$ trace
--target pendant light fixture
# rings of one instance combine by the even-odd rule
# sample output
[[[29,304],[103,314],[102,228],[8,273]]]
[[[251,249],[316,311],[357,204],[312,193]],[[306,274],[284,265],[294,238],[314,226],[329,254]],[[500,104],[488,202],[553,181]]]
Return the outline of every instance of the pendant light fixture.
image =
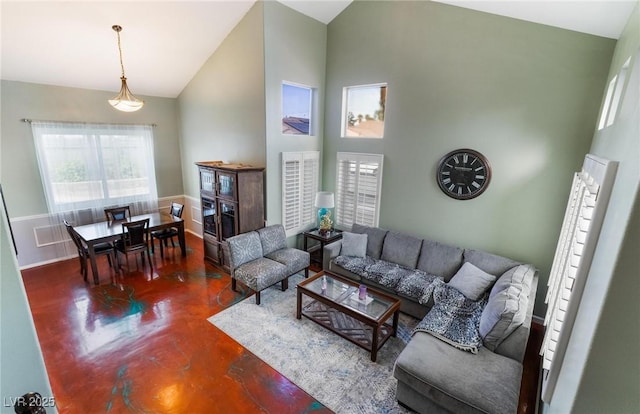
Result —
[[[129,90],[127,84],[124,70],[120,40],[120,32],[122,31],[122,27],[118,25],[113,25],[112,28],[117,34],[119,56],[121,68],[121,78],[122,83],[120,93],[114,98],[107,101],[116,109],[125,112],[133,112],[141,109],[144,104],[144,102],[133,95]]]

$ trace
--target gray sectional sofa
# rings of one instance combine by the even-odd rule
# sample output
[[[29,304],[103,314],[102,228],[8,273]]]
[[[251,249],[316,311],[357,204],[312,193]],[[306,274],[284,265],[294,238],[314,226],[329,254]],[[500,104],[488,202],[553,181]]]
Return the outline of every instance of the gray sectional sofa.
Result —
[[[467,303],[479,304],[476,327],[482,344],[473,353],[451,345],[436,334],[416,330],[395,364],[394,374],[398,381],[397,398],[400,403],[420,413],[513,413],[517,411],[523,359],[528,339],[538,280],[537,270],[533,266],[481,251],[453,246],[392,231],[354,224],[351,232],[344,232],[343,239],[325,246],[323,254],[323,269],[347,277],[397,296],[401,299],[401,311],[418,318],[433,319],[434,313],[427,315],[434,306],[434,285],[447,289],[454,287],[457,294],[463,293]]]

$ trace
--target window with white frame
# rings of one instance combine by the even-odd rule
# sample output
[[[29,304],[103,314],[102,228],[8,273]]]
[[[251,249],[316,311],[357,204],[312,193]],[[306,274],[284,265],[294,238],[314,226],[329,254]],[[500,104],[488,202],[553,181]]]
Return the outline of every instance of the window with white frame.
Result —
[[[602,130],[603,128],[611,126],[614,123],[621,99],[627,75],[628,70],[630,66],[630,58],[628,58],[622,66],[619,73],[613,77],[609,83],[603,104],[598,125],[598,130]]]
[[[335,191],[336,195],[335,210],[335,223],[338,227],[349,229],[355,223],[368,226],[378,226],[382,178],[383,154],[370,154],[337,152],[337,166]]]
[[[100,210],[107,206],[157,201],[153,143],[153,126],[147,125],[99,124],[32,121],[31,123],[40,171],[49,211],[55,213],[74,210],[91,209]]]
[[[282,222],[288,237],[312,228],[315,224],[315,214],[314,199],[319,187],[319,151],[306,151],[302,152],[282,152]]]
[[[342,131],[341,136],[344,138],[384,138],[384,133],[387,87],[387,83],[379,83],[379,84],[352,86],[343,88],[342,109]]]
[[[617,163],[587,154],[581,171],[575,174],[555,255],[548,283],[548,289],[545,301],[548,305],[544,324],[546,328],[542,346],[540,352],[542,356],[543,379],[542,400],[550,403],[563,361],[591,264],[615,175]]]

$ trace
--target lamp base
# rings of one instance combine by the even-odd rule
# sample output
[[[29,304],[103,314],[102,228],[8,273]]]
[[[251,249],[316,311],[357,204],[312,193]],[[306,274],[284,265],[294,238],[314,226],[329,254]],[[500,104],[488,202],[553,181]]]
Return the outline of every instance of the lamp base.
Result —
[[[330,217],[331,217],[331,213],[330,209],[326,208],[320,208],[318,211],[318,228],[319,234],[324,236],[330,232],[333,226],[333,222]]]

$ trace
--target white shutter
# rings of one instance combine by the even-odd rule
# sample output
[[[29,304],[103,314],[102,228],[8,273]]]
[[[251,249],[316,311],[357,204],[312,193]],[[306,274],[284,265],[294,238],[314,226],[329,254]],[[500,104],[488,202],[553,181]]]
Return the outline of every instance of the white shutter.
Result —
[[[305,228],[307,228],[315,226],[316,217],[314,204],[315,200],[315,196],[318,191],[319,175],[319,152],[304,152],[302,170],[303,172],[301,218],[301,225]]]
[[[315,223],[314,198],[318,189],[319,171],[319,151],[309,151],[307,152],[282,152],[282,220],[287,236],[293,235],[312,227]]]
[[[591,263],[615,174],[617,164],[588,154],[581,172],[575,174],[555,255],[548,283],[548,289],[545,301],[548,307],[544,322],[546,329],[540,353],[543,357],[542,366],[544,371],[542,399],[546,402],[550,402],[564,356]]]
[[[370,226],[378,226],[382,177],[383,155],[379,154],[363,154],[338,152],[337,157],[336,190],[336,225],[345,228],[350,228],[353,223]]]

